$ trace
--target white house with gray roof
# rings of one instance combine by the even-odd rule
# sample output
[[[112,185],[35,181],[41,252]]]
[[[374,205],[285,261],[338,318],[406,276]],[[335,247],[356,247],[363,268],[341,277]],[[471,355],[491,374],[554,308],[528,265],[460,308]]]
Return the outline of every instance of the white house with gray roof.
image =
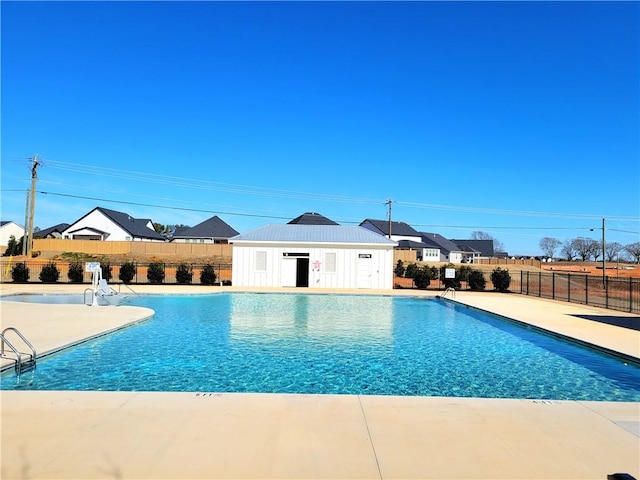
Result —
[[[393,289],[393,249],[397,243],[367,229],[357,226],[289,224],[283,225],[276,224],[266,226],[232,237],[229,241],[233,246],[232,285],[243,287],[283,287],[389,289]]]
[[[68,239],[110,241],[165,241],[165,238],[154,230],[153,223],[150,219],[136,219],[125,213],[100,207],[96,207],[85,215],[67,227],[62,233],[62,238]]]

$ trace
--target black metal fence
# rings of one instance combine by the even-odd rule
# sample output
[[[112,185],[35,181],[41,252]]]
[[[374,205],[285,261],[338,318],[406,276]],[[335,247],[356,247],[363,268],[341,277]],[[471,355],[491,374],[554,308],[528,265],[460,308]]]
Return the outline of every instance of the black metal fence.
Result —
[[[599,277],[585,274],[533,272],[529,271],[521,271],[519,275],[511,274],[510,291],[528,295],[588,305],[633,313],[640,314],[640,279],[633,278]]]
[[[614,310],[640,314],[640,279],[609,277],[603,278],[584,274],[524,271],[516,272],[510,271],[511,280],[509,290],[516,293],[600,307]],[[161,263],[162,281],[150,281],[149,272],[150,263],[133,263],[133,277],[126,283],[137,284],[181,284],[176,277],[180,263]],[[231,285],[232,264],[207,264],[213,268],[215,275],[215,285]],[[19,262],[28,269],[28,283],[41,282],[40,275],[45,264],[41,262]],[[58,283],[73,283],[69,275],[70,262],[55,262],[59,275]],[[205,264],[188,264],[192,277],[191,281],[186,283],[194,285],[202,284],[201,277]],[[11,273],[15,264],[0,260],[0,276],[3,282],[14,282]],[[110,283],[120,283],[120,269],[125,264],[111,264]],[[486,290],[493,290],[489,272],[485,272]],[[83,271],[82,283],[91,283],[91,273]],[[439,280],[431,283],[431,288],[443,288]],[[412,288],[411,282],[403,288]]]

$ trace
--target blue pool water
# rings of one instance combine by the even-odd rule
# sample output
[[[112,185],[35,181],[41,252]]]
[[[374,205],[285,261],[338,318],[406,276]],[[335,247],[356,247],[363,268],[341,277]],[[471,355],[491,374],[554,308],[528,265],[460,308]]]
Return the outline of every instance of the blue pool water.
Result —
[[[597,352],[480,311],[435,299],[383,296],[225,293],[209,295],[142,296],[133,298],[129,304],[150,307],[157,312],[153,319],[42,359],[35,371],[16,377],[12,370],[0,376],[1,389],[138,391],[251,392],[327,394],[354,394],[631,401],[640,401],[640,365]]]

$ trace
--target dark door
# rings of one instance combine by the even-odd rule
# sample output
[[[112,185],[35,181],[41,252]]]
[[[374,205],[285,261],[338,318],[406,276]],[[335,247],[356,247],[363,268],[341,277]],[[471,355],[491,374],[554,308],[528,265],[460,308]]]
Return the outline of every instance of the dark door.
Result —
[[[309,258],[297,258],[296,286],[297,287],[309,287]]]

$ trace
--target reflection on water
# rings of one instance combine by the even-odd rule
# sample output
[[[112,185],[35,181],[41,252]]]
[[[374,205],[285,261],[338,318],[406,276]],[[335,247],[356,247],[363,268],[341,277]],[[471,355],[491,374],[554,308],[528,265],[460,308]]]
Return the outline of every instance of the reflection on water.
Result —
[[[230,317],[230,334],[234,341],[255,341],[258,337],[262,341],[282,342],[285,337],[305,337],[311,339],[322,339],[326,344],[347,342],[351,344],[384,343],[392,343],[393,302],[391,297],[323,295],[285,295],[248,294],[232,298]]]

